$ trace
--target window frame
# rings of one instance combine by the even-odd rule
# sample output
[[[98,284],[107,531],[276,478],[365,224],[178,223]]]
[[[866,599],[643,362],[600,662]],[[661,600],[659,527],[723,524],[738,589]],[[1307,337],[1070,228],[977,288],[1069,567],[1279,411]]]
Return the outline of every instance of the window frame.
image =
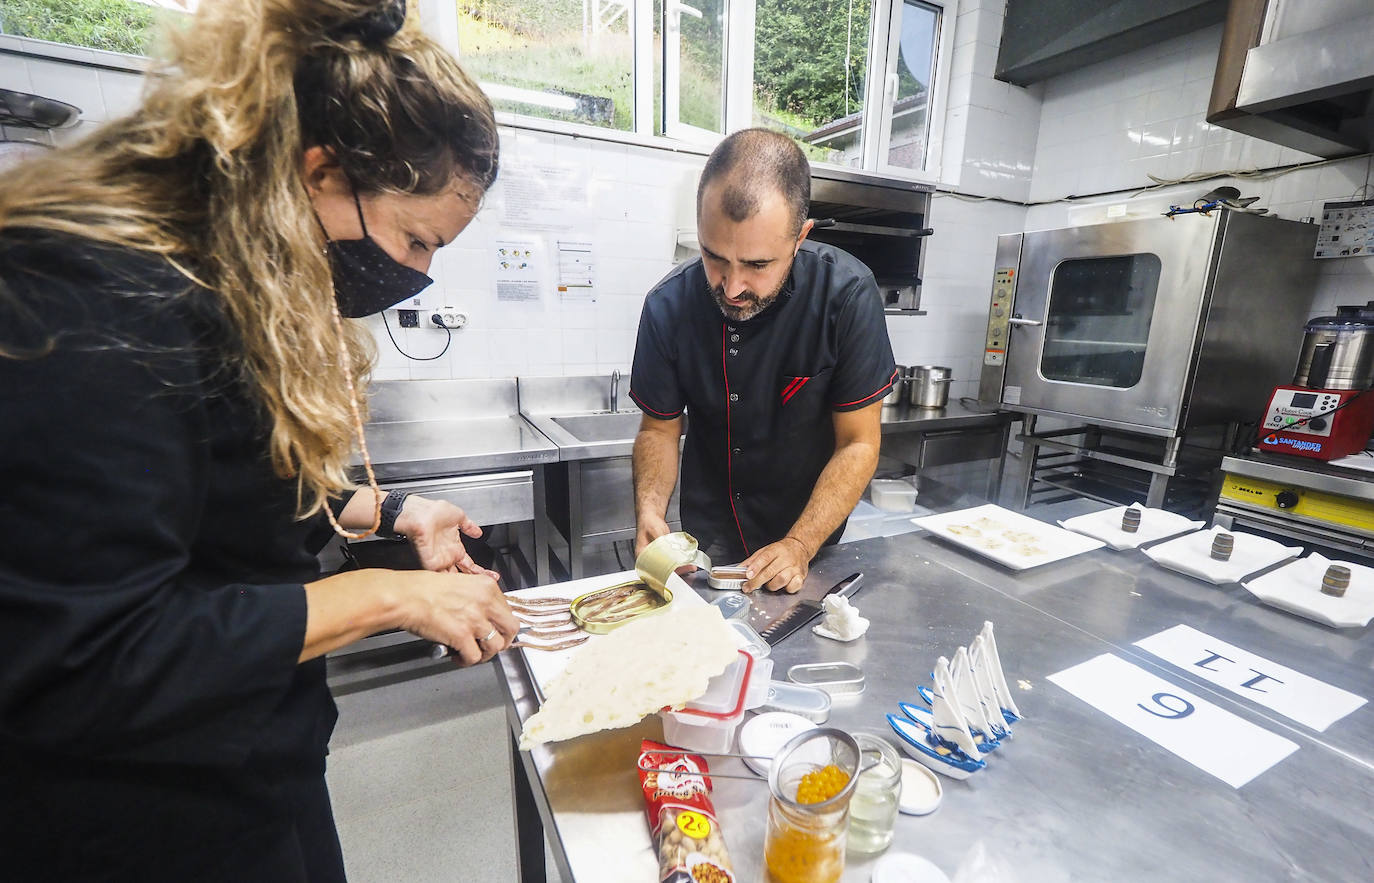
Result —
[[[922,168],[914,169],[893,165],[887,162],[897,90],[897,68],[900,50],[900,18],[895,16],[907,0],[874,3],[874,14],[870,34],[887,33],[887,39],[879,57],[875,46],[870,48],[869,77],[866,83],[865,110],[877,106],[877,114],[864,113],[864,121],[862,170],[889,177],[934,184],[939,182],[943,156],[944,127],[954,46],[954,34],[958,13],[958,0],[919,0],[920,4],[939,9],[938,29],[934,47],[934,85],[928,90],[927,109],[927,140]]]
[[[900,28],[892,26],[906,0],[874,0],[870,22],[863,116],[861,120],[861,166],[854,167],[819,161],[814,166],[929,184],[940,183],[945,121],[959,0],[920,0],[940,10],[939,34],[935,42],[935,85],[928,100],[928,140],[923,168],[911,169],[889,165],[885,158],[893,111],[892,88],[899,49]],[[724,135],[685,125],[687,138],[656,133],[653,28],[658,0],[630,0],[628,7],[633,42],[632,63],[632,129],[622,130],[507,111],[496,111],[497,123],[506,127],[706,156]],[[725,0],[724,128],[727,134],[753,125],[753,82],[756,3],[752,0]],[[455,0],[417,0],[416,5],[425,30],[461,61],[461,45]]]
[[[818,161],[813,166],[929,184],[939,184],[943,157],[944,130],[959,0],[921,0],[924,4],[940,9],[939,32],[933,48],[935,79],[928,106],[928,140],[923,168],[911,169],[888,164],[882,151],[890,136],[893,104],[889,99],[899,51],[900,27],[893,28],[905,0],[875,0],[870,21],[870,36],[866,66],[865,109],[861,123],[862,164],[859,168]],[[653,28],[658,0],[631,0],[629,25],[634,36],[632,73],[633,87],[633,126],[628,131],[498,110],[497,123],[508,127],[707,156],[724,135],[681,124],[685,137],[656,133]],[[756,7],[752,0],[725,0],[725,128],[727,134],[752,125],[753,79]],[[419,0],[422,19],[430,32],[461,60],[456,8],[451,0]]]

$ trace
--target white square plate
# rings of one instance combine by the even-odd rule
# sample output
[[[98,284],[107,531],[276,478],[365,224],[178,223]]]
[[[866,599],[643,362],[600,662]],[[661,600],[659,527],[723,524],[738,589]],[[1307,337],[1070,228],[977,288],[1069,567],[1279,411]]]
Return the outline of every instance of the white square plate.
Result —
[[[1205,521],[1193,521],[1181,515],[1156,508],[1135,507],[1142,513],[1138,532],[1128,533],[1120,528],[1123,514],[1128,507],[1119,506],[1101,511],[1078,516],[1057,522],[1065,528],[1104,541],[1108,547],[1118,551],[1136,548],[1140,545],[1206,527]]]
[[[1249,575],[1286,559],[1297,557],[1303,550],[1299,547],[1287,547],[1273,540],[1240,531],[1225,531],[1235,536],[1232,556],[1224,562],[1211,558],[1210,552],[1214,536],[1224,530],[1216,526],[1210,530],[1195,532],[1143,550],[1145,554],[1164,567],[1219,585],[1239,581]]]
[[[1264,603],[1333,627],[1365,627],[1374,617],[1374,569],[1346,561],[1329,559],[1315,552],[1308,556],[1242,584],[1245,589]],[[1330,564],[1340,564],[1350,568],[1351,581],[1344,596],[1335,597],[1320,592],[1321,579]]]
[[[912,519],[914,523],[934,534],[1013,569],[1021,570],[1063,559],[1102,547],[1102,541],[1081,535],[992,504]]]

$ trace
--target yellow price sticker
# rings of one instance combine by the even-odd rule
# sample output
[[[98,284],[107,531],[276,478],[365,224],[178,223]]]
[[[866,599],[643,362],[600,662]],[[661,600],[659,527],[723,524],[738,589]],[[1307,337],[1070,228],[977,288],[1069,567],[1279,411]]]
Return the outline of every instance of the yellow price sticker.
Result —
[[[691,811],[684,811],[679,814],[676,822],[679,829],[683,834],[694,839],[702,840],[710,836],[711,824],[708,818],[701,814]]]

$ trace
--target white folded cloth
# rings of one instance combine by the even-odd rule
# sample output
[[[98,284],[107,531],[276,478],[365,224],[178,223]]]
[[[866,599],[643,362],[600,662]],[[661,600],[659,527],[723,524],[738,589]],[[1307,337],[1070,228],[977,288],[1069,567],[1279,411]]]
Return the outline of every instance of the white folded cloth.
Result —
[[[1347,561],[1330,559],[1315,553],[1242,584],[1245,589],[1267,604],[1334,627],[1365,627],[1374,617],[1374,569]],[[1340,564],[1351,570],[1350,584],[1344,595],[1339,597],[1327,595],[1321,592],[1322,577],[1331,564]]]
[[[1205,527],[1205,521],[1192,521],[1184,516],[1161,509],[1144,507],[1134,503],[1131,507],[1140,511],[1140,527],[1134,534],[1121,530],[1122,516],[1128,507],[1121,506],[1058,521],[1062,527],[1102,541],[1111,548],[1118,551],[1136,548],[1143,544]]]
[[[1237,582],[1249,575],[1286,559],[1295,557],[1303,552],[1300,547],[1287,547],[1275,541],[1252,534],[1215,527],[1209,530],[1195,532],[1143,550],[1145,554],[1161,565],[1215,584]],[[1214,560],[1210,555],[1214,536],[1224,532],[1234,536],[1234,550],[1227,561]]]

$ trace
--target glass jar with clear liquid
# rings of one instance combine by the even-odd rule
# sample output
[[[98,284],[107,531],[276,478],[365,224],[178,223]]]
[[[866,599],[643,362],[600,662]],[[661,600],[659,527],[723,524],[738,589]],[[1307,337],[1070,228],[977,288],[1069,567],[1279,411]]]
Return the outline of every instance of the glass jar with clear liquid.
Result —
[[[892,842],[900,797],[902,773],[901,759],[893,745],[886,738],[866,733],[855,733],[854,737],[862,754],[861,766],[868,768],[859,775],[850,804],[847,842],[849,851],[858,854],[874,854],[885,850]]]

